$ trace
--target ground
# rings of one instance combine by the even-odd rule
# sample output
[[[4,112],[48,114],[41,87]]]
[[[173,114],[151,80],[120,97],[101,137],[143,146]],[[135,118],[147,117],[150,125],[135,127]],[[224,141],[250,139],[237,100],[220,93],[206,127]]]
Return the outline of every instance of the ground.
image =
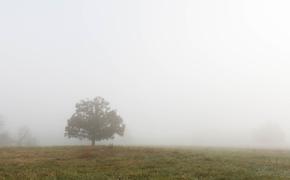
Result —
[[[26,148],[0,148],[0,179],[87,179],[165,179],[247,179],[290,179],[290,151],[280,150],[230,149],[226,148],[209,148],[143,147],[99,146],[94,147],[78,146],[68,146],[64,147],[48,147]]]

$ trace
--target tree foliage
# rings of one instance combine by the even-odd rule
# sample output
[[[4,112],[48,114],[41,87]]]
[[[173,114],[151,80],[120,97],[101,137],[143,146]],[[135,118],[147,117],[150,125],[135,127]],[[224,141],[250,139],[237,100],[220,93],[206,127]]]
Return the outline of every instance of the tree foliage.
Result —
[[[94,146],[96,140],[97,141],[106,140],[114,138],[115,134],[123,136],[125,128],[125,124],[123,122],[122,118],[117,114],[116,110],[112,110],[109,105],[110,104],[101,97],[97,97],[92,100],[82,100],[78,103],[77,103],[75,107],[75,111],[71,117],[67,122],[67,126],[65,128],[65,136],[70,138],[89,139]]]
[[[16,145],[19,146],[35,146],[37,145],[37,141],[36,138],[33,137],[31,133],[29,128],[25,126],[24,126],[20,128],[19,127],[18,134],[16,141]]]
[[[4,123],[3,118],[0,114],[0,147],[5,146],[11,145],[13,142],[12,138],[10,137],[9,133],[4,130]]]

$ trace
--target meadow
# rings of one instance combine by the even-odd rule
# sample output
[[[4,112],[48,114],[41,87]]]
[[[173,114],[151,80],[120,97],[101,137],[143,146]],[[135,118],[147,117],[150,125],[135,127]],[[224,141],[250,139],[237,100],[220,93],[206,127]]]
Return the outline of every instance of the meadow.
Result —
[[[165,179],[247,179],[290,179],[290,151],[282,150],[232,149],[234,148],[211,148],[159,147],[137,147],[115,146],[97,146],[93,147],[83,146],[66,146],[62,147],[8,148],[0,148],[0,179],[68,179],[105,179]]]

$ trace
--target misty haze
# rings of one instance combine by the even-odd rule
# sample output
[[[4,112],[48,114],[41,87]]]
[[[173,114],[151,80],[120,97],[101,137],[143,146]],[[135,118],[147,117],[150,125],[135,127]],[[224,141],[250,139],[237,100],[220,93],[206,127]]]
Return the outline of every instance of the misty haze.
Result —
[[[91,172],[82,170],[91,176],[59,172],[50,177],[68,179],[72,178],[83,179],[142,179],[144,174],[151,174],[147,178],[199,179],[216,178],[237,179],[231,174],[211,174],[209,169],[199,172],[192,170],[181,170],[174,174],[169,167],[163,167],[169,172],[160,170],[163,161],[155,162],[158,176],[146,169],[149,157],[155,160],[160,158],[173,156],[180,160],[179,153],[189,160],[198,153],[212,160],[212,168],[225,165],[215,164],[222,157],[227,165],[235,161],[234,157],[243,157],[250,162],[256,162],[257,166],[253,167],[241,161],[238,166],[249,172],[253,171],[251,175],[244,174],[240,179],[289,178],[290,161],[290,53],[289,1],[277,0],[238,1],[192,0],[179,1],[147,0],[102,1],[84,0],[43,1],[27,0],[0,1],[0,164],[20,163],[12,158],[13,152],[20,153],[19,157],[29,157],[39,151],[40,160],[43,152],[37,148],[48,147],[42,151],[52,152],[55,162],[62,158],[74,159],[74,153],[82,153],[77,157],[90,161],[109,154],[114,157],[126,157],[128,161],[134,155],[139,163],[132,165],[133,170],[129,173],[121,171],[116,174],[100,169]],[[7,169],[0,169],[0,179],[38,179],[42,177],[38,170],[31,176],[18,169],[14,177]],[[191,161],[176,160],[175,166],[195,169],[196,158]],[[277,159],[275,175],[261,170],[270,168],[266,162]],[[127,166],[106,158],[103,162],[120,169]],[[5,153],[11,153],[9,161],[1,163]],[[259,160],[258,155],[265,156],[266,160]],[[232,171],[237,174],[241,174],[242,170]],[[227,172],[215,168],[216,172]],[[139,172],[143,175],[138,174],[141,167],[146,170]],[[57,154],[59,148],[63,155]],[[28,170],[30,165],[24,163]],[[77,165],[73,167],[81,171]],[[61,167],[71,167],[57,164]]]

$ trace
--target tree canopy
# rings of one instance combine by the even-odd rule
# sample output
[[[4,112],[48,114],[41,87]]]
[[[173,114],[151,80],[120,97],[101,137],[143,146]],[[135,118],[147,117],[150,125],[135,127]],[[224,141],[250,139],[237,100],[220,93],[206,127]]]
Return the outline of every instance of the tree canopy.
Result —
[[[4,124],[3,118],[0,114],[0,147],[3,146],[7,146],[12,144],[13,142],[13,141],[9,134],[5,131],[4,126],[5,122]]]
[[[67,126],[65,128],[65,136],[72,138],[87,139],[91,141],[92,145],[95,145],[95,141],[98,141],[112,139],[114,138],[116,134],[120,136],[123,136],[125,128],[125,124],[123,123],[123,119],[118,115],[116,110],[112,110],[109,105],[109,104],[103,97],[97,97],[92,100],[89,99],[83,100],[76,104],[75,111],[71,117],[67,122]]]

